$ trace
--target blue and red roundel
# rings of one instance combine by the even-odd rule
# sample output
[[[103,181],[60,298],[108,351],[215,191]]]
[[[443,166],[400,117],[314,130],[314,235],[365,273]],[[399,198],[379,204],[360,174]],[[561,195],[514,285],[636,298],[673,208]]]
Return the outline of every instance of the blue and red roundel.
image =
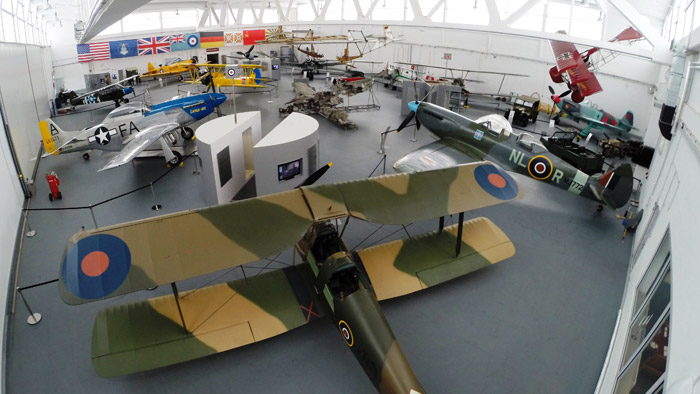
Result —
[[[485,164],[477,167],[474,172],[475,179],[480,186],[493,197],[503,200],[511,200],[518,195],[518,186],[511,176],[491,164]]]
[[[105,234],[95,234],[79,240],[68,252],[63,263],[62,275],[65,286],[70,292],[79,297],[87,299],[97,299],[107,296],[119,288],[126,278],[129,272],[131,263],[131,255],[128,247],[125,242],[116,236]]]

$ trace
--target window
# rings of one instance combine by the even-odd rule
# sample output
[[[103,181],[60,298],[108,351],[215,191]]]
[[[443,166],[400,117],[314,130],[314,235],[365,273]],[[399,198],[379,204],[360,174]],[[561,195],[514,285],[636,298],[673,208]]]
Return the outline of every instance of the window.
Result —
[[[542,29],[544,17],[545,3],[546,0],[540,2],[534,6],[527,12],[521,17],[511,24],[511,28],[520,29],[534,31],[541,31]]]
[[[446,11],[445,22],[450,23],[454,23],[478,25],[488,25],[490,17],[487,7],[484,0],[465,1],[461,0],[450,0],[446,2]]]
[[[197,16],[197,12],[195,9],[181,10],[177,9],[173,11],[162,11],[161,14],[162,20],[162,24],[164,29],[176,28],[191,27],[196,26],[198,22]]]
[[[160,19],[160,12],[151,12],[149,13],[143,13],[129,14],[122,19],[123,32],[132,32],[150,30],[159,29],[161,28]]]
[[[636,289],[634,304],[634,314],[630,325],[621,368],[616,387],[614,393],[647,393],[652,387],[656,390],[662,386],[662,380],[665,372],[668,348],[671,287],[671,263],[670,236],[667,232],[648,268]]]
[[[403,0],[386,0],[378,3],[375,7],[371,19],[376,20],[404,20],[406,9],[406,2]],[[406,16],[407,20],[413,19],[412,10],[410,18]],[[410,8],[410,5],[407,7]]]
[[[4,40],[8,42],[16,42],[15,34],[13,16],[6,12],[2,12],[2,25],[4,37]],[[6,0],[2,2],[4,4]]]
[[[117,34],[122,33],[122,28],[121,21],[119,21],[111,25],[98,34],[102,35]]]

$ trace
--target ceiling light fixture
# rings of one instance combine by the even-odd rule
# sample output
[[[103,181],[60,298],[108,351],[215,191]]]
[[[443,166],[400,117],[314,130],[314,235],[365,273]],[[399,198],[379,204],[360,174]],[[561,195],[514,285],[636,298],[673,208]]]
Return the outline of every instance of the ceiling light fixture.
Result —
[[[474,8],[475,9],[479,8],[477,6],[477,0],[475,0],[474,5],[473,9]]]

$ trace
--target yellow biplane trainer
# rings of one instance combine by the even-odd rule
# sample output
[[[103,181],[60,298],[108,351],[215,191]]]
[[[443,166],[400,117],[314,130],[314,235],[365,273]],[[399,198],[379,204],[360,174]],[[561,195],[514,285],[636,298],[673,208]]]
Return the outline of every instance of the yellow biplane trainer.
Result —
[[[267,78],[263,78],[261,72],[264,66],[255,64],[239,64],[242,75],[235,78],[230,78],[226,76],[223,70],[227,65],[225,64],[195,64],[190,67],[190,72],[192,79],[192,83],[199,83],[205,85],[213,84],[216,88],[233,86],[237,87],[258,88],[267,88],[261,83],[270,80]],[[198,71],[200,67],[206,67],[209,71],[199,76]],[[208,80],[211,76],[211,81]]]
[[[195,64],[199,61],[195,55],[192,59],[182,60],[179,58],[172,60],[172,61],[158,67],[154,66],[150,61],[148,64],[148,71],[140,76],[142,77],[159,77],[175,75],[179,75],[185,72],[190,71],[191,65]]]

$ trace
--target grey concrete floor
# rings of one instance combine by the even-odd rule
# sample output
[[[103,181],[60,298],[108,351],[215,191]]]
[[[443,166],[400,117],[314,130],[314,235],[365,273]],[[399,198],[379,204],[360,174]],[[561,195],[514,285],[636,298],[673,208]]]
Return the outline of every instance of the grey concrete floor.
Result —
[[[384,311],[417,376],[428,393],[590,393],[594,389],[611,336],[624,285],[631,244],[621,242],[622,229],[612,210],[596,211],[597,204],[558,189],[515,175],[526,194],[520,201],[468,212],[467,217],[487,216],[500,226],[516,245],[516,256],[495,265],[431,289],[382,303]],[[24,291],[30,306],[44,317],[35,327],[26,324],[28,312],[19,299],[7,327],[6,389],[8,393],[194,393],[371,393],[375,390],[327,318],[266,341],[194,361],[110,380],[96,376],[89,357],[93,319],[100,308],[169,293],[165,285],[151,292],[145,291],[79,306],[68,306],[59,299],[56,283]],[[40,159],[36,194],[30,208],[87,206],[146,184],[166,171],[162,159],[144,159],[111,171],[96,173],[107,158],[97,152],[86,162],[77,153]],[[380,132],[401,122],[400,101],[396,93],[379,86],[374,87],[382,110],[350,114],[360,129],[345,131],[318,116],[321,127],[320,161],[335,163],[320,183],[367,177],[383,157],[378,154]],[[18,270],[18,287],[55,279],[67,239],[82,226],[95,227],[88,210],[30,211],[28,219],[37,236],[25,239]],[[151,191],[147,189],[94,208],[95,219],[100,226],[205,206],[199,191],[203,176],[194,174],[194,159],[188,160],[154,185],[155,198],[164,208],[158,212],[151,210],[154,200]],[[293,97],[289,76],[283,77],[273,103],[268,103],[269,94],[240,94],[236,99],[238,111],[261,110],[264,134],[281,120],[276,109]],[[365,247],[379,242],[406,237],[401,227],[383,226],[352,220],[343,238],[349,247]],[[387,173],[392,173],[392,162],[434,139],[425,129],[418,132],[418,142],[411,142],[412,129],[387,136]],[[55,119],[65,130],[86,127],[105,116],[109,107],[92,113],[85,112]],[[188,289],[241,277],[239,267],[180,282],[179,289]],[[292,263],[291,250],[246,266],[247,276]],[[48,202],[48,186],[42,176],[51,169],[60,175],[63,200]],[[150,91],[154,103],[176,94],[175,82],[161,89],[153,82]],[[406,228],[412,235],[435,229],[438,220],[411,224]],[[366,96],[351,97],[351,104],[364,103]],[[474,119],[484,111],[468,110],[466,114]],[[222,106],[224,114],[233,113],[229,101]],[[314,85],[321,89],[325,80],[315,80]],[[545,122],[537,122],[538,130],[547,126]],[[188,227],[171,231],[197,231]],[[360,244],[375,229],[376,233]]]

